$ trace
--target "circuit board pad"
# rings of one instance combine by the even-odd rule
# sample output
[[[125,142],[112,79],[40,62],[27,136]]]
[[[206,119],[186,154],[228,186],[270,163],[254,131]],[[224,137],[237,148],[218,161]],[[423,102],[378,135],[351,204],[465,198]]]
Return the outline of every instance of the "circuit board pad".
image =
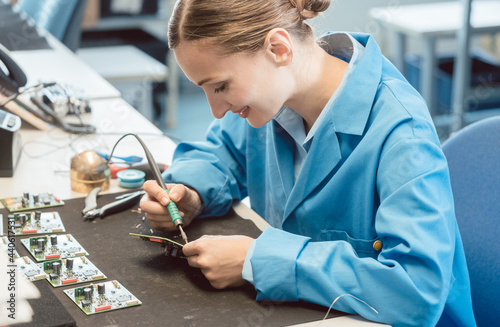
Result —
[[[113,281],[104,282],[97,284],[92,284],[71,289],[64,290],[64,292],[85,314],[89,315],[140,305],[143,303],[117,281],[113,279]]]
[[[22,196],[12,197],[8,197],[0,199],[0,203],[10,212],[16,212],[46,208],[60,206],[64,205],[64,201],[55,196],[51,193],[32,194],[26,193]]]
[[[34,263],[29,257],[26,256],[15,259],[15,264],[17,265],[18,271],[22,273],[27,279],[31,281],[35,281],[45,279],[47,278],[47,274],[35,263]]]
[[[74,258],[70,258],[44,262],[37,265],[47,274],[47,281],[54,287],[64,286],[98,280],[106,279],[107,277],[86,257],[78,257]]]
[[[144,241],[152,243],[161,246],[165,248],[165,255],[175,257],[184,257],[182,250],[183,245],[177,242],[167,238],[150,235],[146,235],[131,233],[128,234],[134,238],[142,239]]]
[[[88,252],[73,238],[71,234],[53,234],[49,235],[27,238],[20,240],[25,247],[38,262],[43,261],[71,258],[88,255]]]
[[[9,221],[14,220],[13,229],[14,235],[46,234],[49,233],[61,233],[66,231],[58,212],[45,212],[35,211],[33,212],[9,214]]]

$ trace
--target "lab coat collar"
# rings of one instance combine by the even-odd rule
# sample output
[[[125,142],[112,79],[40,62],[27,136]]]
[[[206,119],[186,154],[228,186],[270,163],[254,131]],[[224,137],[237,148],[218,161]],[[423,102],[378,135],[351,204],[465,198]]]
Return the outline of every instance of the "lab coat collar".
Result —
[[[342,92],[335,101],[331,104],[331,108],[324,108],[329,111],[317,132],[300,173],[288,199],[284,212],[283,223],[303,200],[329,175],[335,170],[342,157],[337,133],[342,133],[356,135],[362,135],[367,123],[382,74],[382,55],[378,46],[371,36],[364,34],[352,34],[360,43],[364,45],[365,49]]]
[[[351,74],[343,91],[331,105],[331,108],[325,108],[331,117],[336,132],[355,135],[361,135],[365,129],[382,73],[382,55],[380,50],[373,37],[367,34],[355,33],[350,34],[365,47],[364,51]],[[323,124],[323,128],[329,124]]]

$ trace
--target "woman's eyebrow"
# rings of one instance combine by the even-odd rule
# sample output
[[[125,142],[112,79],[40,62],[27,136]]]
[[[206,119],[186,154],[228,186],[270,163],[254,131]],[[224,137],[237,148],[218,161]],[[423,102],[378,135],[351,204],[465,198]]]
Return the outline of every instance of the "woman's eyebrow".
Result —
[[[212,77],[209,78],[206,78],[197,83],[198,86],[201,86],[210,81],[216,79]]]

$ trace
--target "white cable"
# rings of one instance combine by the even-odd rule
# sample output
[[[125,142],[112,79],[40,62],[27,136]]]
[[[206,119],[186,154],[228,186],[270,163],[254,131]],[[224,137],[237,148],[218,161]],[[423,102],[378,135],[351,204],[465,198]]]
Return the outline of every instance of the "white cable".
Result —
[[[371,306],[366,302],[360,299],[353,295],[349,294],[346,293],[346,294],[339,295],[332,303],[323,319],[314,327],[316,327],[320,326],[326,319],[337,300],[344,296],[350,296],[355,299],[361,302],[367,306],[371,309],[377,314],[379,314],[378,311]]]

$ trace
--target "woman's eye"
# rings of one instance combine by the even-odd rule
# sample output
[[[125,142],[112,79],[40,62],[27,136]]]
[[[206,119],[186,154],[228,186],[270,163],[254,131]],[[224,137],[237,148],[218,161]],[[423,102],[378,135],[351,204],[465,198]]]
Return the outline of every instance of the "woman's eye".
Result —
[[[226,89],[227,83],[223,83],[220,87],[214,89],[214,93],[218,93],[224,91]]]

